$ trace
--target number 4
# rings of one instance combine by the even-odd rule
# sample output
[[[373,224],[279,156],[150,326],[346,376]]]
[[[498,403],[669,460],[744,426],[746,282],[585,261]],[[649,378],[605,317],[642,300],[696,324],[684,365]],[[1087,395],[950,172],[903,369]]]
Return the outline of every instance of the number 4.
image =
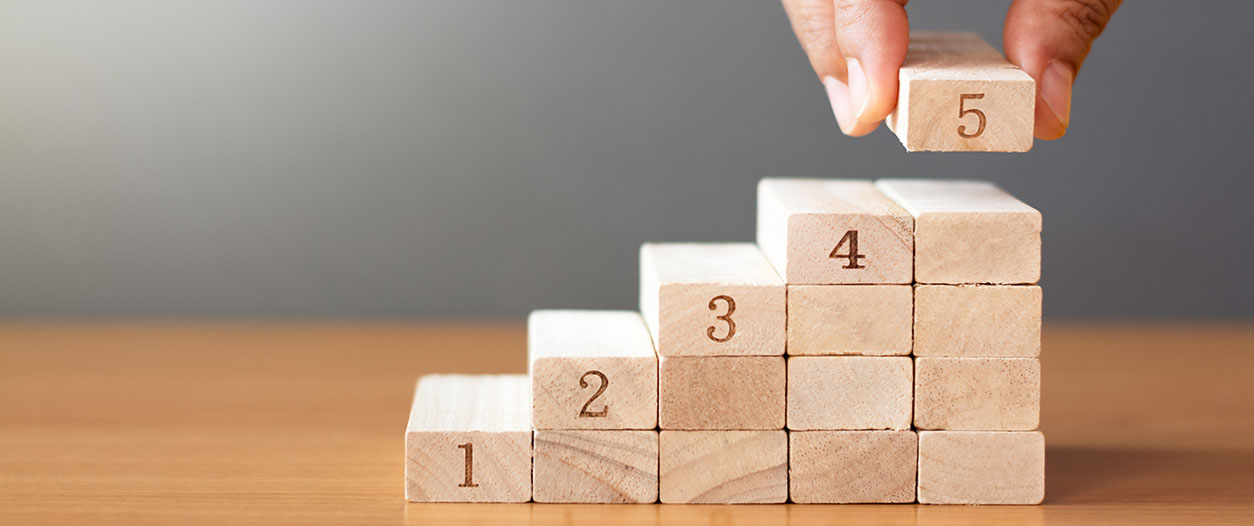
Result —
[[[844,235],[830,253],[828,258],[837,259],[847,259],[848,263],[840,268],[847,269],[862,269],[866,267],[859,264],[859,260],[866,257],[858,253],[858,230],[848,230]],[[848,242],[848,254],[840,254],[839,251]]]

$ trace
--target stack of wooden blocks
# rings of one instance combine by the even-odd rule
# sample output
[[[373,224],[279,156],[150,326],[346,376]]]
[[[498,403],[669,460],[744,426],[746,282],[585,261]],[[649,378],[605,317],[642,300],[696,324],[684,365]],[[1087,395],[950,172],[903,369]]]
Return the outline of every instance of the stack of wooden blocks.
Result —
[[[1044,497],[1044,442],[1038,424],[1040,385],[1040,213],[990,184],[976,181],[765,179],[758,187],[757,244],[645,244],[640,251],[640,311],[536,311],[529,318],[530,376],[426,376],[419,381],[407,433],[406,494],[411,501],[665,503],[861,503],[1036,504]]]

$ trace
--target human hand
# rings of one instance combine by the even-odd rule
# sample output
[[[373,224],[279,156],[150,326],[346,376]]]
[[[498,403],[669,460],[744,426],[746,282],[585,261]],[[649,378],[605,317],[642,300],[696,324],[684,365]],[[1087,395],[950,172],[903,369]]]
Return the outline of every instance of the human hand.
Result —
[[[908,51],[909,29],[904,0],[782,0],[792,26],[816,73],[825,85],[838,124],[845,134],[858,137],[872,132],[895,108],[898,94],[898,73]],[[1075,76],[1091,48],[1093,40],[1099,35],[1122,0],[1014,0],[1007,12],[1003,34],[1003,45],[1007,58],[1036,80],[1035,133],[1036,138],[1051,140],[1063,136],[1069,124],[1071,94]]]

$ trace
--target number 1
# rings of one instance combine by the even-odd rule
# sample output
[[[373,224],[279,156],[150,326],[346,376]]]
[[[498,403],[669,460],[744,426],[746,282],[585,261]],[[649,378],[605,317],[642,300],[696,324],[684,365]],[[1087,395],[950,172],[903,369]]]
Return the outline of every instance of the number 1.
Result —
[[[465,449],[465,465],[464,482],[457,487],[477,487],[480,485],[473,483],[473,444],[468,442],[468,443],[457,445],[457,448]]]

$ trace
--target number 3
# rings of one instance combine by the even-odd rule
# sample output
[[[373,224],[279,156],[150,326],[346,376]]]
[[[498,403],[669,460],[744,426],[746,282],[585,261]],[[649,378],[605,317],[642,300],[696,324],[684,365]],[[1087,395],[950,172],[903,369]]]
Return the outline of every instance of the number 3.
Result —
[[[727,323],[727,334],[720,338],[715,336],[716,328],[712,326],[707,327],[706,336],[715,342],[722,343],[731,339],[734,335],[736,331],[736,323],[730,318],[736,309],[735,300],[729,296],[725,295],[720,295],[711,299],[708,304],[709,311],[717,311],[717,301],[722,300],[726,302],[727,308],[727,312],[714,318]]]
[[[981,111],[977,109],[965,109],[965,100],[975,100],[984,98],[984,93],[979,94],[960,94],[959,118],[963,118],[969,114],[975,114],[978,119],[978,127],[974,133],[968,134],[966,125],[960,125],[958,128],[958,134],[964,138],[974,138],[980,136],[986,128],[986,115]]]

